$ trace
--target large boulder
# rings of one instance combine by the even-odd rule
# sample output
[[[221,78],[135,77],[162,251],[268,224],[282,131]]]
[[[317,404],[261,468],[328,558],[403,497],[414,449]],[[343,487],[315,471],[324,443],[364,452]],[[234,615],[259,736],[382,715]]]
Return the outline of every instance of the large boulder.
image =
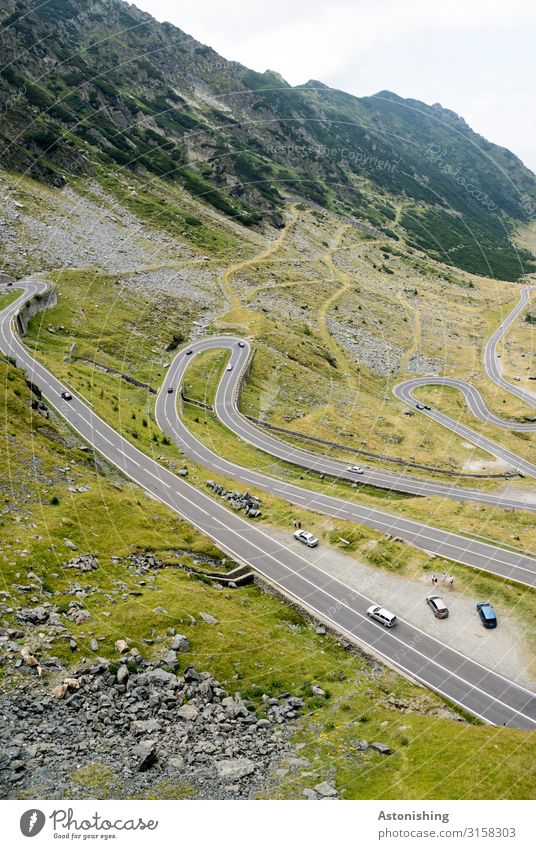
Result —
[[[176,716],[181,719],[187,721],[192,721],[196,719],[199,714],[199,710],[194,704],[188,703],[179,707],[176,711]]]
[[[175,634],[171,643],[170,648],[171,650],[184,653],[189,652],[191,649],[190,643],[187,637],[181,634]]]
[[[338,794],[336,788],[332,785],[326,781],[325,781],[313,787],[313,789],[318,795],[323,798],[335,798]]]
[[[213,616],[209,614],[202,612],[199,613],[199,614],[201,618],[205,623],[214,625],[218,624],[219,620],[218,620]]]
[[[254,772],[256,767],[253,761],[247,758],[236,758],[234,759],[216,761],[215,765],[217,774],[220,779],[231,782],[244,778]]]
[[[143,772],[151,768],[156,761],[157,757],[156,744],[151,740],[144,740],[133,747],[132,754],[136,765],[136,769],[140,772]]]

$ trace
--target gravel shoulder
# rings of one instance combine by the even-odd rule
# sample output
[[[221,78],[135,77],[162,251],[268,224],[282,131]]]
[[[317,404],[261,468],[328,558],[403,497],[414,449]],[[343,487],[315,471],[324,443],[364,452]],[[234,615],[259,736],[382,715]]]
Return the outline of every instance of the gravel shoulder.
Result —
[[[534,688],[536,681],[533,658],[522,622],[491,599],[473,598],[439,584],[437,591],[432,588],[430,573],[424,574],[419,580],[394,575],[372,567],[323,543],[315,549],[309,549],[293,539],[291,534],[272,527],[267,531],[277,541],[299,552],[301,556],[367,597],[373,602],[381,604],[416,627],[470,658],[522,685]],[[493,602],[498,618],[498,627],[494,630],[484,630],[476,613],[475,604],[483,600]],[[436,620],[424,599],[434,591],[443,598],[449,609],[449,617],[445,620]]]

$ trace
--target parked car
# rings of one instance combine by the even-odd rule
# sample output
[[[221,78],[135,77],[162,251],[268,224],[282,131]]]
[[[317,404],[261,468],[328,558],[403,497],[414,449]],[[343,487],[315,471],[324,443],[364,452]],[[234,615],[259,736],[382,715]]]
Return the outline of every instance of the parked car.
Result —
[[[377,605],[372,605],[367,610],[368,617],[377,621],[386,627],[390,628],[395,626],[398,622],[396,615],[385,609]]]
[[[486,602],[480,602],[476,604],[476,609],[484,627],[487,628],[497,628],[497,620],[495,612],[490,603]]]
[[[68,401],[72,400],[72,396],[73,397],[71,393],[67,391],[63,391],[61,394],[62,399]]]
[[[168,387],[167,391],[169,395],[170,394],[173,393],[174,390],[173,387]]]
[[[442,598],[436,595],[431,595],[426,597],[426,602],[434,614],[435,617],[441,619],[447,618],[449,614],[448,608]]]
[[[361,467],[357,465],[348,465],[347,470],[352,472],[356,474],[363,474],[365,470]]]
[[[233,364],[229,363],[226,368],[226,371],[232,371],[233,369]]]
[[[316,547],[319,541],[317,537],[310,532],[303,530],[298,530],[294,532],[294,538],[299,541],[303,543],[309,547]]]
[[[238,344],[239,347],[243,348],[245,347],[245,343],[243,341],[239,341]]]
[[[186,350],[185,354],[187,355],[191,355],[193,352],[193,350],[191,349],[187,349],[189,350]]]

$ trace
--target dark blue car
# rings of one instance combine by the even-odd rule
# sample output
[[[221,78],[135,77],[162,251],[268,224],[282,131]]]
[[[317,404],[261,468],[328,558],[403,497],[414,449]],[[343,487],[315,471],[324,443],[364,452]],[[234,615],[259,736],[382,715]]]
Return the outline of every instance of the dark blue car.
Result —
[[[477,611],[484,627],[487,628],[497,628],[497,620],[495,612],[492,606],[487,602],[481,602],[476,605]]]

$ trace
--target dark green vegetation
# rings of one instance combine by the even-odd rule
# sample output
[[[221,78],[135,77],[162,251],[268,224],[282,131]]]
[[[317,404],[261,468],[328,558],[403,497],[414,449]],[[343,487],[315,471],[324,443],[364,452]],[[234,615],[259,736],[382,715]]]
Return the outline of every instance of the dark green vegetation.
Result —
[[[514,224],[527,220],[536,189],[536,178],[513,154],[484,140],[452,111],[381,92],[373,97],[357,98],[314,81],[293,88],[270,72],[259,74],[226,60],[170,24],[162,24],[119,0],[89,6],[80,0],[52,0],[38,5],[29,0],[8,0],[2,19],[0,98],[3,117],[0,133],[0,154],[5,165],[59,186],[73,174],[99,175],[102,167],[123,181],[127,171],[147,179],[148,196],[161,181],[175,183],[223,214],[251,227],[267,221],[280,226],[284,196],[296,195],[336,211],[365,220],[395,239],[404,237],[442,261],[478,274],[513,280],[534,269],[532,254],[514,248],[509,238]]]

